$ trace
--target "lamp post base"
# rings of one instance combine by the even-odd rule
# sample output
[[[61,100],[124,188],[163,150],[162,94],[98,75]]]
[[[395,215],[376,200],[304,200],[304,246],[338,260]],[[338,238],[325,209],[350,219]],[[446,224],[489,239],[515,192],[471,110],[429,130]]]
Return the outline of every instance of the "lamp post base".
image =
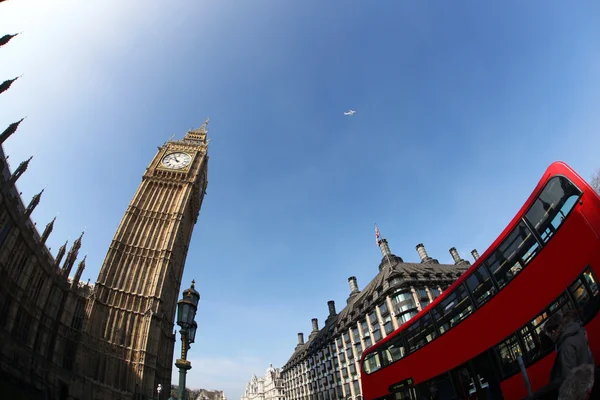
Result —
[[[177,359],[175,364],[179,369],[179,394],[178,399],[183,400],[187,400],[186,381],[186,377],[187,371],[191,369],[191,363],[187,360]]]

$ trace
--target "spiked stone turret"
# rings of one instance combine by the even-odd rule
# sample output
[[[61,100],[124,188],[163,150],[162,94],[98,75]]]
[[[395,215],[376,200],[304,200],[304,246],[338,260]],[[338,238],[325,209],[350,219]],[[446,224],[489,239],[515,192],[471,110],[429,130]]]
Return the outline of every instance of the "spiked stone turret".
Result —
[[[84,232],[82,232],[79,238],[75,240],[72,247],[69,251],[65,260],[62,270],[62,275],[67,279],[75,262],[78,254],[78,252],[81,246],[81,240],[83,236]]]
[[[4,130],[2,134],[0,134],[0,144],[4,143],[6,139],[8,139],[12,134],[16,132],[17,129],[20,124],[24,119],[23,117],[22,119],[16,122],[12,123]]]
[[[11,176],[8,183],[10,187],[11,186],[14,185],[17,180],[23,175],[23,173],[27,170],[29,163],[33,157],[32,155],[30,158],[20,163],[20,164],[15,170]]]
[[[63,257],[64,257],[66,251],[66,247],[68,243],[68,239],[59,249],[59,250],[55,259],[54,267],[57,269],[59,269],[59,267]]]
[[[32,201],[31,199],[30,203],[25,211],[25,218],[29,218],[32,213],[36,207],[39,203],[42,193],[43,195],[44,189],[41,189],[43,190],[39,193],[33,196]]]
[[[54,218],[51,222],[47,224],[41,237],[41,242],[45,244],[47,240],[53,229],[54,223],[56,219],[56,217],[54,217]]]
[[[77,288],[79,282],[81,278],[81,276],[85,267],[85,263],[87,256],[86,254],[83,259],[78,265],[78,267],[72,283],[72,288]]]

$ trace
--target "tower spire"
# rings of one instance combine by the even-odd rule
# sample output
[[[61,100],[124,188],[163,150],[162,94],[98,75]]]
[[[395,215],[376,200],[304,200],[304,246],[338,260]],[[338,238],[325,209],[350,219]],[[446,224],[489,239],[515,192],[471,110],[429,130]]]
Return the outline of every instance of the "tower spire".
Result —
[[[84,232],[82,232],[79,238],[75,240],[72,247],[69,251],[66,258],[62,269],[62,273],[67,279],[75,262],[78,254],[78,252],[81,246],[81,242]]]
[[[204,144],[208,145],[210,140],[206,138],[208,133],[207,126],[209,122],[209,118],[208,117],[204,122],[202,126],[196,129],[191,129],[185,134],[184,141],[191,142],[197,144]]]
[[[0,38],[0,47],[6,44],[13,38],[20,34],[21,33],[18,33],[14,34],[7,34]]]
[[[45,229],[41,237],[41,242],[45,244],[45,243],[47,240],[53,229],[54,224],[56,219],[56,215],[53,220],[49,223],[47,224]]]
[[[66,247],[68,243],[68,239],[59,249],[59,250],[55,259],[55,263],[54,266],[57,270],[58,269],[64,255],[66,251]]]
[[[78,265],[78,267],[72,283],[72,288],[77,288],[80,279],[84,269],[87,256],[87,254],[86,254],[83,259]]]
[[[9,180],[9,186],[12,186],[21,176],[27,169],[30,161],[32,160],[33,156],[30,157],[30,158],[20,163],[20,164],[15,170],[11,176]]]
[[[0,94],[9,89],[14,82],[19,79],[22,75],[11,79],[9,79],[0,84]]]
[[[45,189],[42,189],[38,194],[34,195],[28,206],[25,211],[25,217],[28,218],[32,213],[36,207],[39,203],[41,196],[43,193]]]
[[[15,133],[17,129],[20,124],[25,118],[25,117],[20,120],[16,122],[11,123],[3,132],[0,136],[0,144],[5,143],[3,142],[14,133]]]

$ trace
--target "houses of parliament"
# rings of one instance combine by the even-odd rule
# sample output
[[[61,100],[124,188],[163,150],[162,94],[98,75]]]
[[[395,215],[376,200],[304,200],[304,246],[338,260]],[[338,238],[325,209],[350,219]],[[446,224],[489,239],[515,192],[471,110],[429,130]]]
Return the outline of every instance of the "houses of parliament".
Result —
[[[53,229],[55,220],[49,222],[41,234],[31,219],[31,214],[40,202],[44,190],[24,202],[16,186],[26,171],[31,158],[11,169],[3,145],[14,134],[26,134],[20,126],[22,120],[10,124],[0,135],[0,392],[3,398],[28,399],[132,400],[156,399],[158,383],[164,388],[160,398],[168,399],[173,365],[175,311],[190,239],[206,192],[208,155],[207,120],[200,128],[188,131],[181,140],[170,140],[160,147],[143,175],[141,183],[126,211],[110,245],[95,284],[79,282],[87,260],[78,255],[84,236],[83,232],[72,244],[65,243],[54,256],[45,244]],[[16,77],[0,84],[0,96],[10,96],[9,88],[18,81]],[[6,45],[15,35],[5,35],[0,40],[0,46]]]

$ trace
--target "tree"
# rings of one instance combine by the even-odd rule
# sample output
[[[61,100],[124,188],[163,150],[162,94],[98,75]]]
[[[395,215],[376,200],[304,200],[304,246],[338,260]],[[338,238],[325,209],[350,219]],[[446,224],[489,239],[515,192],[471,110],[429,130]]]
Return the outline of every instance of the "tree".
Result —
[[[598,168],[593,174],[591,179],[590,184],[599,195],[600,193],[600,168]]]

